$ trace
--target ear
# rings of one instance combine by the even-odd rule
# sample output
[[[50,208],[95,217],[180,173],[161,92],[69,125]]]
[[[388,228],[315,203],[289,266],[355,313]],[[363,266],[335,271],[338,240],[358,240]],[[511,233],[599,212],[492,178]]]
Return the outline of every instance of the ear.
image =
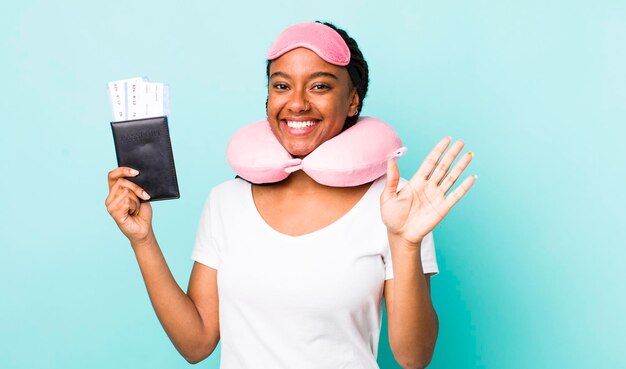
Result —
[[[357,111],[360,101],[359,95],[356,87],[353,87],[351,94],[350,100],[349,111],[349,116],[352,117],[356,115],[357,115],[358,111]]]

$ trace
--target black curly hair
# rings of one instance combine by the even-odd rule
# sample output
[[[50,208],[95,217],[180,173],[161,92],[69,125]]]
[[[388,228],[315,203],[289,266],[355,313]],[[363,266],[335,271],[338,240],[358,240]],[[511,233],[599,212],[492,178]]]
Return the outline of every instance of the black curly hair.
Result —
[[[344,130],[354,125],[357,121],[362,110],[363,102],[367,93],[369,84],[369,72],[368,65],[356,41],[348,35],[346,31],[335,26],[334,24],[327,22],[315,21],[332,28],[341,36],[348,46],[351,55],[349,64],[346,67],[350,76],[352,84],[356,87],[359,98],[359,103],[357,109],[357,113],[353,116],[347,117],[343,129]],[[266,74],[269,84],[270,66],[272,61],[268,59],[266,67]],[[267,99],[266,101],[266,110],[267,108]]]

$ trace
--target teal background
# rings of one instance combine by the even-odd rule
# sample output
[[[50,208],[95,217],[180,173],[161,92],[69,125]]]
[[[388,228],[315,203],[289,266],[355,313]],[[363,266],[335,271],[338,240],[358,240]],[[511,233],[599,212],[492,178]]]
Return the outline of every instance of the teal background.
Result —
[[[226,141],[237,128],[263,116],[266,90],[264,54],[279,31],[293,23],[317,19],[333,21],[357,39],[370,65],[371,85],[362,113],[391,121],[411,151],[400,161],[403,176],[410,177],[432,146],[445,135],[463,139],[476,156],[466,173],[480,175],[474,187],[434,232],[441,273],[433,279],[433,300],[440,319],[440,334],[431,368],[625,368],[626,299],[623,284],[626,279],[624,162],[626,157],[623,141],[626,100],[626,1],[439,1],[355,2],[321,1],[301,3],[279,0],[260,2],[3,1],[0,7],[0,68],[1,74],[0,195],[0,368],[183,368],[189,366],[169,342],[151,307],[131,248],[106,211],[106,173],[116,165],[109,123],[111,116],[105,82],[140,75],[170,84],[172,138],[182,196],[180,200],[154,203],[156,235],[177,281],[185,290],[192,264],[190,257],[201,208],[211,186],[234,176],[224,158]],[[383,330],[378,364],[383,368],[397,368]],[[198,366],[217,369],[219,360],[216,352]]]

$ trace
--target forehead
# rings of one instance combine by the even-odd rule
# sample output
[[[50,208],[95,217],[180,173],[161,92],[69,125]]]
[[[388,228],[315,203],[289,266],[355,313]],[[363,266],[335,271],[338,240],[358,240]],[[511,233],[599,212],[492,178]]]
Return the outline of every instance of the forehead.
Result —
[[[320,57],[314,52],[306,48],[297,48],[284,54],[280,57],[272,61],[270,65],[270,76],[274,73],[281,72],[293,77],[300,76],[306,76],[318,72],[328,72],[333,74],[340,78],[348,78],[346,67],[341,67],[327,62]]]

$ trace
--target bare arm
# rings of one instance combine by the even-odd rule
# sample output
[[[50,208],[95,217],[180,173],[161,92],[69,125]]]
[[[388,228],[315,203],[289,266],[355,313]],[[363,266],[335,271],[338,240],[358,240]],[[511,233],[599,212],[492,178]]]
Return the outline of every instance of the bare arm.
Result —
[[[448,192],[471,161],[473,154],[470,152],[462,156],[458,163],[449,171],[455,158],[459,155],[464,145],[463,141],[457,140],[444,155],[451,140],[449,136],[440,141],[430,153],[415,174],[401,190],[397,189],[400,177],[397,165],[392,159],[388,163],[386,188],[381,195],[381,215],[387,229],[394,270],[394,281],[386,283],[385,294],[388,309],[390,342],[395,358],[406,368],[423,368],[431,361],[438,332],[438,320],[431,301],[428,280],[423,274],[421,259],[421,243],[425,236],[433,230],[474,184],[476,177],[471,175],[446,197]]]
[[[147,242],[138,243],[133,246],[150,299],[158,318],[170,339],[181,355],[190,363],[196,363],[206,358],[213,352],[219,341],[219,301],[217,291],[217,271],[200,263],[194,263],[187,294],[180,288],[172,275],[155,238],[151,237]]]
[[[129,239],[137,260],[151,301],[158,318],[175,347],[188,362],[195,363],[201,361],[212,353],[219,340],[219,302],[217,288],[217,271],[198,263],[194,264],[187,294],[182,290],[173,277],[155,237],[151,224],[152,216],[152,208],[148,202],[140,202],[138,197],[148,198],[138,186],[122,177],[137,175],[129,168],[117,168],[109,173],[109,184],[110,192],[105,202],[107,209],[121,230]]]
[[[394,278],[385,282],[384,295],[388,320],[388,330],[390,346],[396,360],[405,368],[425,368],[432,358],[438,333],[438,319],[430,298],[430,275],[423,275],[420,253],[420,249],[407,248],[402,245],[402,241],[389,236],[393,262]]]

